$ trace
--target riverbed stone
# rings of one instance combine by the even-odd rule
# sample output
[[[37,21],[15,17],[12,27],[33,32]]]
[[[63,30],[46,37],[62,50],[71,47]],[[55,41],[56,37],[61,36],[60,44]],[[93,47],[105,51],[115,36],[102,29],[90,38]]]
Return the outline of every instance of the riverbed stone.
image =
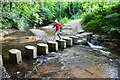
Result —
[[[56,40],[57,44],[58,42],[58,47],[59,49],[63,49],[66,48],[66,40]]]
[[[78,44],[78,37],[74,36],[70,36],[71,39],[72,37],[73,43],[74,44]]]
[[[37,54],[40,55],[46,55],[48,52],[48,45],[43,43],[38,43],[37,46]]]
[[[22,62],[22,58],[21,51],[17,49],[10,49],[9,52],[9,59],[11,63],[13,63],[18,64]]]
[[[28,45],[26,46],[25,47],[25,56],[28,58],[32,58],[33,59],[37,58],[37,48],[33,46]]]
[[[64,37],[63,40],[66,40],[66,47],[71,47],[73,44],[72,38]]]
[[[0,80],[10,78],[10,76],[7,72],[4,66],[0,69]]]
[[[47,41],[48,47],[49,52],[54,52],[58,51],[58,43],[54,41]]]

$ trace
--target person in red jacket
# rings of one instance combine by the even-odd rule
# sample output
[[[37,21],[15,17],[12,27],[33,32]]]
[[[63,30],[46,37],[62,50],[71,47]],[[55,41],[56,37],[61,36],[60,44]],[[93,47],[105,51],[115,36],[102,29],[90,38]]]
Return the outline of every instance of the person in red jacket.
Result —
[[[62,39],[60,35],[60,30],[62,26],[57,20],[54,21],[56,22],[53,27],[53,28],[56,27],[56,31],[55,35],[53,39],[54,41],[56,39],[56,35],[57,37],[58,35],[59,39]]]

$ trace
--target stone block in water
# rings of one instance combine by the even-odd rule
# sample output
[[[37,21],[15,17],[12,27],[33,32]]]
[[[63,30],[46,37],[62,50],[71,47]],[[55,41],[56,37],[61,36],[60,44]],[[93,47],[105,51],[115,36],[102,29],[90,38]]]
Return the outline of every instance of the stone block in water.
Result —
[[[25,57],[34,59],[37,58],[37,48],[33,46],[28,45],[26,46],[25,47]]]
[[[58,47],[59,49],[63,49],[66,48],[66,40],[56,40],[57,44],[58,42]]]
[[[78,34],[74,36],[78,37],[78,40],[82,40],[83,38],[83,36],[79,34]]]
[[[101,38],[100,35],[93,35],[93,39],[97,40]]]
[[[22,58],[21,51],[17,49],[10,49],[9,52],[9,59],[11,63],[13,63],[18,64],[22,62]]]
[[[43,43],[38,43],[37,46],[37,54],[40,55],[46,55],[48,52],[48,45]]]
[[[87,40],[88,39],[84,39],[82,40],[78,40],[78,43],[81,44],[86,44]]]
[[[79,35],[84,36],[82,37],[88,40],[91,40],[93,33],[91,32],[86,32]]]
[[[58,51],[58,43],[53,41],[47,41],[48,47],[49,52],[54,52]]]
[[[70,38],[64,37],[63,40],[66,40],[66,47],[71,47],[73,44],[72,38]]]
[[[73,43],[74,44],[78,44],[78,37],[74,36],[70,36],[71,39],[72,37]]]
[[[0,55],[0,69],[2,69],[3,65],[2,55]]]

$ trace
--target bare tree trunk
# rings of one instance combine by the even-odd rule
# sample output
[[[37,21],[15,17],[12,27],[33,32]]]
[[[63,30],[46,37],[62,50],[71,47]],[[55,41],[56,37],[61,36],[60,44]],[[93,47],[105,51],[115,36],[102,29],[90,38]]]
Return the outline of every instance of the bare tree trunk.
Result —
[[[61,15],[61,2],[60,5],[60,20],[62,18]]]
[[[75,10],[74,3],[72,3],[73,5],[73,10],[72,8],[73,12],[73,15],[75,15]]]
[[[71,13],[71,9],[70,4],[72,3],[68,3],[69,5],[69,14],[74,15]]]

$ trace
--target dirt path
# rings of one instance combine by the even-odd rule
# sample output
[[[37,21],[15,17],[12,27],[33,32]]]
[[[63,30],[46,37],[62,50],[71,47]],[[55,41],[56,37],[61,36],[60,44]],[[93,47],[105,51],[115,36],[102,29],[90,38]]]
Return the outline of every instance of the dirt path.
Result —
[[[80,23],[81,19],[77,19],[79,20],[75,20],[70,22],[66,24],[65,25],[63,28],[63,33],[66,34],[66,33],[69,34],[73,35],[77,33],[83,32],[84,31]]]
[[[79,20],[75,20],[68,23],[67,24],[72,26],[73,28],[74,29],[78,32],[84,31],[80,23],[81,19],[77,19]]]

